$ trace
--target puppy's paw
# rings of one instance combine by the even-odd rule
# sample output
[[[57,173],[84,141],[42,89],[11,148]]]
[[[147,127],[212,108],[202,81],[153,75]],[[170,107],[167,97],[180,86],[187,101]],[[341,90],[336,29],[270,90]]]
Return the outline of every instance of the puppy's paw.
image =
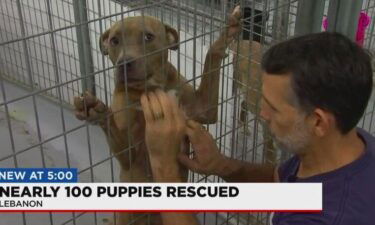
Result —
[[[74,97],[75,115],[77,119],[81,120],[85,120],[91,123],[95,124],[103,122],[107,115],[109,111],[108,107],[101,101],[96,98],[95,96],[88,92],[86,92],[81,96],[77,97],[79,96]]]
[[[241,25],[241,17],[242,19],[241,9],[239,5],[237,5],[233,10],[231,14],[228,19],[228,26],[227,30],[228,38],[235,38],[237,34],[241,31],[242,26]]]

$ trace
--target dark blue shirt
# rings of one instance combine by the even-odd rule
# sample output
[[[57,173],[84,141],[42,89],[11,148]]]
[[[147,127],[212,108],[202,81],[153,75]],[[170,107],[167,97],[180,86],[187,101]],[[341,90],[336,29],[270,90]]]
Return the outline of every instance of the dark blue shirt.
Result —
[[[275,213],[272,221],[273,225],[375,225],[375,138],[362,129],[357,129],[358,133],[366,145],[364,154],[360,158],[345,166],[333,171],[302,179],[296,177],[300,161],[297,156],[292,157],[279,168],[279,176],[281,182],[322,182],[323,186],[323,209],[322,213]]]

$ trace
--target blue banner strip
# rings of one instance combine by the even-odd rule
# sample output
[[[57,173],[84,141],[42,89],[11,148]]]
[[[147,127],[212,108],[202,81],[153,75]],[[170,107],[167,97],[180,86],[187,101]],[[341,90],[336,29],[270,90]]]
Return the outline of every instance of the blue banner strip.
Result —
[[[77,168],[0,168],[0,183],[76,183],[78,179],[78,175]]]

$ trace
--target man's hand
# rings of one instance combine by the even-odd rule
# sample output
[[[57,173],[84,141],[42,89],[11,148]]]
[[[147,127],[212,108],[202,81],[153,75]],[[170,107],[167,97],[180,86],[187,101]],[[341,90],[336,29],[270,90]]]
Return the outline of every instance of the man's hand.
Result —
[[[191,159],[185,154],[179,154],[179,161],[187,167],[195,172],[202,173],[208,175],[222,175],[223,163],[227,161],[226,157],[220,153],[213,138],[209,132],[205,130],[203,126],[195,121],[189,120],[187,124],[186,132],[191,143],[193,150],[193,155]]]
[[[179,167],[177,157],[180,151],[182,139],[185,135],[186,123],[185,117],[183,113],[179,108],[175,99],[169,96],[164,92],[160,90],[156,90],[155,92],[150,92],[142,96],[141,99],[142,108],[144,113],[146,123],[145,136],[146,145],[149,153],[151,166],[155,180],[158,181],[177,182],[181,180],[179,172]]]
[[[212,136],[206,131],[202,125],[189,119],[186,130],[193,149],[193,157],[191,158],[184,154],[179,154],[178,157],[179,161],[184,165],[195,172],[202,173],[208,175],[216,175],[222,178],[228,182],[278,182],[277,174],[277,169],[272,165],[259,165],[228,158],[220,153]]]

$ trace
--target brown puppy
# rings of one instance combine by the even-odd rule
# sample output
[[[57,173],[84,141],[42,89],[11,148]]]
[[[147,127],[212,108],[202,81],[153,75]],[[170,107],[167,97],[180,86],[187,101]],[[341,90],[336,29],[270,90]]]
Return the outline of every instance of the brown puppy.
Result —
[[[158,88],[175,93],[188,118],[204,123],[215,123],[217,119],[217,111],[219,88],[219,78],[220,68],[227,46],[240,30],[240,8],[236,7],[229,19],[228,25],[217,40],[211,46],[206,56],[201,83],[197,91],[187,83],[185,78],[177,72],[176,68],[168,61],[168,49],[174,50],[178,48],[179,36],[176,30],[154,18],[146,16],[130,17],[116,23],[101,35],[100,40],[101,51],[104,55],[108,55],[115,67],[115,73],[116,81],[112,104],[109,108],[91,94],[86,93],[81,97],[75,97],[76,117],[81,120],[94,121],[100,125],[105,132],[111,150],[121,165],[120,180],[124,182],[152,182],[144,137],[145,125],[143,113],[139,108],[139,101],[142,93]],[[125,213],[117,214],[117,224],[124,225],[136,219],[135,224],[147,224],[147,217],[135,218],[135,214]],[[160,216],[152,216],[150,224],[161,224]],[[181,168],[181,172],[187,179],[187,172],[186,168]]]
[[[234,79],[239,88],[244,94],[244,100],[241,104],[240,120],[245,126],[245,132],[248,133],[246,125],[247,119],[247,113],[250,112],[255,115],[259,112],[261,95],[262,79],[262,72],[260,63],[262,56],[262,51],[260,43],[254,41],[242,40],[238,42],[236,41],[230,45],[230,49],[234,52],[233,59]],[[269,133],[268,127],[261,120],[264,143],[264,151],[266,163],[275,163],[275,151],[272,140]]]

